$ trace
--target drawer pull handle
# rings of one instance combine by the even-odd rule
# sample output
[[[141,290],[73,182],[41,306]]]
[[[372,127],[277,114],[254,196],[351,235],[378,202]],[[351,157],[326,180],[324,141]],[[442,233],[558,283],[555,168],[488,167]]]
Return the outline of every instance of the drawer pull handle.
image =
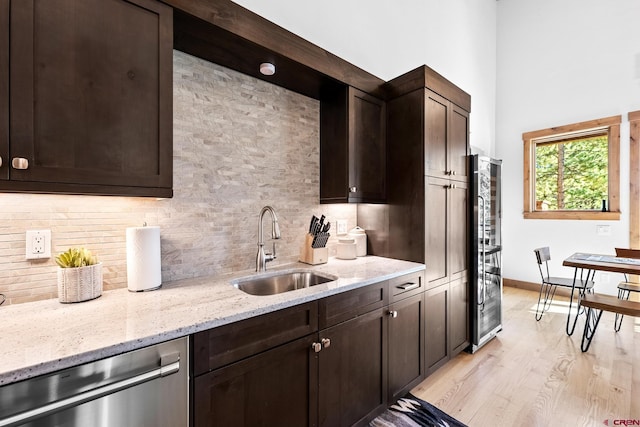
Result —
[[[400,289],[407,291],[415,289],[420,287],[419,283],[409,282],[401,285],[398,285],[397,288]]]
[[[352,193],[356,193],[357,191],[357,187],[355,186],[351,186],[353,187],[349,187],[349,192]]]
[[[28,159],[19,157],[16,157],[12,159],[12,167],[15,169],[24,170],[28,169],[29,165],[29,163]]]
[[[331,344],[331,340],[327,338],[324,338],[321,340],[322,348],[329,348]]]
[[[311,346],[313,350],[315,353],[319,353],[322,349],[322,345],[321,343],[313,342]]]
[[[393,310],[388,312],[389,317],[393,318],[397,318],[398,316],[398,311]]]

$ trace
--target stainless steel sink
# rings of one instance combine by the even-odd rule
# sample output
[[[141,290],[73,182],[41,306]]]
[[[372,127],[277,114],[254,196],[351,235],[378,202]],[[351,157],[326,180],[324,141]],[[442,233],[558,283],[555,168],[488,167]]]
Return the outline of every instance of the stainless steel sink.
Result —
[[[251,295],[272,295],[309,287],[339,279],[335,276],[303,269],[289,270],[285,272],[273,272],[235,279],[231,282],[233,286]]]

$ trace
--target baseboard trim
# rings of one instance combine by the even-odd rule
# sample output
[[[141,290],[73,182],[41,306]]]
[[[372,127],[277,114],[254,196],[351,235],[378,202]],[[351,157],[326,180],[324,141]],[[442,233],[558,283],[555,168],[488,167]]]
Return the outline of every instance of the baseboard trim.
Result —
[[[515,288],[533,291],[536,292],[540,292],[540,283],[529,282],[512,279],[503,278],[503,285]],[[570,289],[568,288],[558,287],[556,291],[556,295],[560,295],[568,297],[570,296]]]
[[[503,278],[503,285],[511,287],[520,289],[533,291],[540,292],[540,284],[531,282],[523,281],[512,279]],[[561,295],[566,297],[570,297],[570,288],[558,287],[556,290],[556,295]],[[640,302],[640,292],[631,292],[629,300],[633,301]],[[597,282],[595,288],[597,294]]]

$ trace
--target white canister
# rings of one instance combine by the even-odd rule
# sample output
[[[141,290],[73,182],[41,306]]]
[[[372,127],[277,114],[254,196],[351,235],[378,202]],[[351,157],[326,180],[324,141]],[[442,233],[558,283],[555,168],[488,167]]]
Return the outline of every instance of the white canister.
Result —
[[[354,259],[358,256],[356,255],[357,251],[355,239],[349,237],[339,238],[337,246],[337,251],[336,256],[340,259]]]
[[[355,240],[356,246],[356,253],[358,257],[367,255],[367,240],[366,231],[362,228],[358,226],[349,231],[349,236]]]

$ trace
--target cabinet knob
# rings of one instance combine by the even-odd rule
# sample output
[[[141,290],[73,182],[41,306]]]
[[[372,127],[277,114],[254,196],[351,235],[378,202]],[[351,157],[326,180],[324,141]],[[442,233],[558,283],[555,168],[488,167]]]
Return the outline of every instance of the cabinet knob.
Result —
[[[321,343],[313,342],[311,346],[313,351],[316,353],[319,353],[322,349],[322,345]]]
[[[398,312],[394,310],[392,310],[388,312],[389,317],[393,318],[397,318],[398,316]]]
[[[16,157],[12,159],[12,167],[15,169],[25,170],[28,169],[29,165],[28,159],[19,157]]]
[[[2,165],[2,158],[0,155],[0,168]]]
[[[354,193],[358,192],[357,191],[357,187],[355,186],[351,186],[353,187],[349,187],[349,192]]]
[[[450,175],[454,175],[455,176],[456,175],[456,171],[454,170],[453,169],[450,173]]]
[[[331,343],[331,340],[327,338],[324,338],[321,340],[322,348],[326,348],[330,347]]]
[[[452,189],[456,189],[457,187],[457,185],[455,184],[450,184],[446,186],[445,187],[445,188]]]

